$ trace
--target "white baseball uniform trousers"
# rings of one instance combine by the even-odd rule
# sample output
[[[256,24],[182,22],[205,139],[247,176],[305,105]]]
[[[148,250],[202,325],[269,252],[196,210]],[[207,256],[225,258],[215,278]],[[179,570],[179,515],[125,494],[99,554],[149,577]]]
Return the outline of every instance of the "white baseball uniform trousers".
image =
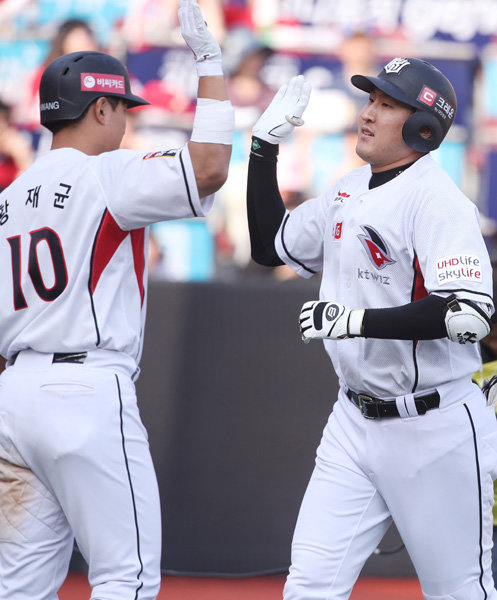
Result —
[[[0,599],[5,600],[54,600],[66,576],[75,537],[79,548],[89,565],[89,580],[94,600],[154,600],[160,585],[161,528],[158,489],[145,429],[140,420],[134,385],[126,369],[93,367],[91,357],[106,351],[95,351],[84,364],[52,364],[52,356],[26,351],[0,377]]]
[[[414,565],[426,600],[496,600],[491,571],[493,480],[497,476],[497,424],[493,406],[488,407],[478,387],[469,381],[458,381],[438,388],[441,398],[440,408],[430,410],[426,414],[407,418],[365,419],[341,389],[317,452],[316,464],[301,506],[292,544],[292,563],[284,590],[284,600],[347,600],[364,564],[380,542],[393,519]]]

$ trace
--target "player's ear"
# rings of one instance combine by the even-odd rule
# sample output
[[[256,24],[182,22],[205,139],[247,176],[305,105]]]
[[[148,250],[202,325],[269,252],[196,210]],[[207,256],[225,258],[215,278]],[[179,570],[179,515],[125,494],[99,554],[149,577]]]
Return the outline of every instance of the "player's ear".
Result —
[[[92,105],[93,113],[98,123],[104,125],[106,121],[107,113],[109,108],[108,103],[105,97],[99,97]]]

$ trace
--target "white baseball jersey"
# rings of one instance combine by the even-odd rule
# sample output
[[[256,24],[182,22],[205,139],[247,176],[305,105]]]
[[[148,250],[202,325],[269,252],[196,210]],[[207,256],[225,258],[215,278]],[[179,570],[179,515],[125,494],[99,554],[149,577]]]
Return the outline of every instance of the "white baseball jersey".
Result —
[[[394,179],[374,189],[367,189],[372,172],[369,165],[357,169],[342,178],[328,191],[318,198],[308,201],[285,216],[275,242],[279,256],[301,276],[308,277],[322,269],[320,300],[339,302],[350,308],[383,308],[404,305],[432,293],[447,296],[451,294],[480,303],[492,305],[492,273],[489,258],[480,231],[477,209],[430,156],[426,155]],[[459,345],[447,339],[414,341],[355,338],[341,341],[324,340],[324,343],[341,383],[353,390],[384,398],[425,390],[473,373],[480,365],[478,350],[474,344]]]
[[[187,146],[179,150],[146,154],[129,150],[118,150],[92,157],[72,148],[56,149],[42,156],[0,195],[1,262],[4,274],[0,295],[0,355],[10,358],[18,351],[29,348],[43,353],[80,351],[101,349],[121,351],[138,362],[141,354],[147,280],[147,226],[156,221],[206,215],[212,205],[213,195],[200,200],[188,150]]]

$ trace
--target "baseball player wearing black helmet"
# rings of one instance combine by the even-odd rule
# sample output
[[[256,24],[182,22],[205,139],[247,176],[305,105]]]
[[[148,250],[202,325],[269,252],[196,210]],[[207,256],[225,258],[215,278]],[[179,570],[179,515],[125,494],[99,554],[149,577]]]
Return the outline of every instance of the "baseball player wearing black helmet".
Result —
[[[52,62],[44,71],[40,83],[40,118],[41,124],[49,129],[53,129],[56,123],[60,128],[60,123],[74,121],[81,117],[90,104],[101,96],[113,97],[126,101],[128,109],[149,104],[149,102],[131,92],[130,81],[127,69],[119,60],[112,56],[104,53],[87,51],[69,53]]]
[[[303,304],[298,321],[303,342],[321,339],[339,379],[340,391],[317,451],[316,465],[303,499],[292,543],[292,563],[284,591],[285,600],[347,600],[364,564],[394,521],[415,567],[426,600],[496,600],[491,571],[493,480],[497,474],[497,426],[492,405],[470,379],[481,363],[476,342],[488,334],[492,310],[492,270],[480,230],[477,210],[429,154],[443,142],[456,113],[456,98],[449,80],[433,66],[416,58],[394,58],[374,78],[355,74],[351,82],[369,94],[359,116],[356,152],[367,164],[343,176],[328,191],[288,212],[282,203],[276,176],[278,143],[299,126],[311,91],[300,76],[281,89],[254,127],[248,179],[247,204],[253,259],[268,266],[286,263],[304,278],[322,272],[319,298]]]
[[[147,297],[148,226],[157,221],[205,216],[213,206],[214,194],[227,178],[235,116],[225,86],[220,45],[208,30],[196,0],[178,0],[178,17],[184,41],[192,49],[199,78],[197,103],[191,139],[181,148],[142,152],[119,148],[126,128],[127,109],[148,103],[131,92],[128,72],[118,60],[103,53],[79,52],[59,57],[45,69],[41,82],[41,123],[53,132],[51,148],[0,194],[0,261],[3,284],[0,288],[0,355],[8,358],[7,367],[0,377],[0,600],[57,600],[57,593],[67,573],[74,539],[87,563],[92,598],[102,600],[156,600],[161,580],[161,514],[158,488],[146,432],[139,415],[135,387],[142,350]]]

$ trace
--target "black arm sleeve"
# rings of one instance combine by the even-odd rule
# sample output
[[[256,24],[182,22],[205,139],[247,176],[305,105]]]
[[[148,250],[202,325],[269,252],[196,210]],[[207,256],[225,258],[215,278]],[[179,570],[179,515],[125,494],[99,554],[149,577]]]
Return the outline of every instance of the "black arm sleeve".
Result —
[[[384,339],[419,340],[429,340],[447,337],[447,332],[445,324],[445,316],[448,302],[455,296],[445,298],[435,295],[430,295],[422,299],[399,307],[376,309],[366,309],[363,320],[362,333],[364,337]]]
[[[254,261],[264,266],[278,266],[284,264],[279,257],[275,249],[274,240],[285,214],[285,208],[279,191],[277,179],[277,161],[278,147],[253,136],[252,141],[252,148],[249,160],[247,190],[247,211],[251,248],[251,254]]]

